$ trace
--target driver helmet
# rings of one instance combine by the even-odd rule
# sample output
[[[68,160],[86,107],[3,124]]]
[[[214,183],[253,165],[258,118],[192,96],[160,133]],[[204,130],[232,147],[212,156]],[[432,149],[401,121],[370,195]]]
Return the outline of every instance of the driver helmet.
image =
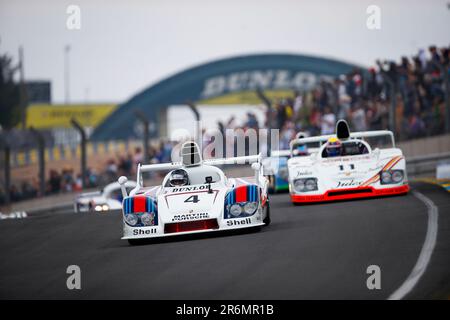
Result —
[[[294,151],[294,155],[297,156],[303,156],[308,155],[308,149],[306,145],[298,145]]]
[[[333,157],[340,156],[342,153],[342,143],[338,138],[334,137],[330,138],[329,137],[325,150],[326,148],[327,156],[329,157]]]
[[[172,172],[169,179],[169,185],[172,187],[176,187],[188,185],[189,183],[188,175],[186,171],[182,169],[177,169],[173,171]]]

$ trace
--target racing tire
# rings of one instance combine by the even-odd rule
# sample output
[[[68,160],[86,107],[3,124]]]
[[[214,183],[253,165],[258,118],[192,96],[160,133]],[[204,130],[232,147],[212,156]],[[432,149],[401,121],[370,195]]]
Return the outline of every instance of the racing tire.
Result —
[[[144,243],[143,239],[127,239],[127,240],[129,244],[129,245],[134,246],[136,246],[144,244]]]
[[[272,175],[271,175],[269,176],[268,177],[269,182],[268,187],[268,193],[270,194],[274,194],[276,193],[275,184],[275,177]]]
[[[270,212],[270,204],[268,201],[265,209],[266,211],[266,216],[264,220],[262,221],[264,222],[266,226],[270,225],[271,221]]]

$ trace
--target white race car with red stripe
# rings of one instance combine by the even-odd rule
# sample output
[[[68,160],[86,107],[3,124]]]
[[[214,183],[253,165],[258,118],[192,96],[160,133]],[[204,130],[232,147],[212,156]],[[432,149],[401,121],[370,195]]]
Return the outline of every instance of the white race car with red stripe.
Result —
[[[138,186],[127,195],[124,189],[123,212],[123,239],[129,240],[130,244],[135,244],[139,239],[169,236],[255,227],[261,227],[270,223],[270,214],[267,190],[269,182],[262,172],[262,167],[259,162],[260,156],[251,156],[220,159],[202,160],[198,145],[192,142],[185,142],[181,148],[181,162],[149,165],[139,165],[137,171],[137,180]],[[189,184],[175,187],[170,186],[169,181],[172,171],[167,174],[160,186],[147,187],[143,185],[142,173],[154,171],[165,171],[182,169],[187,172],[189,179]],[[251,164],[255,173],[253,177],[239,178],[229,178],[216,165],[233,164],[245,164]],[[125,184],[126,177],[120,177],[118,183]]]
[[[386,130],[350,133],[347,123],[341,119],[336,126],[336,135],[329,135],[291,140],[291,151],[300,145],[318,144],[319,148],[309,155],[298,157],[292,155],[288,162],[290,196],[293,203],[319,202],[401,194],[406,194],[409,190],[405,161],[402,151],[396,147],[392,132]],[[342,154],[336,157],[328,157],[326,151],[327,141],[336,136],[342,143]],[[380,140],[384,138],[388,137],[390,146],[373,149],[366,140],[370,138]]]

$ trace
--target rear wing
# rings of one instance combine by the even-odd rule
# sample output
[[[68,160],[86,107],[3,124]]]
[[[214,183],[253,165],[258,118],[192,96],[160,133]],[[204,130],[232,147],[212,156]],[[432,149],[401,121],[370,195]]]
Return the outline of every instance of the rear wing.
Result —
[[[217,166],[222,165],[245,164],[250,164],[261,161],[261,154],[256,155],[235,157],[215,159],[210,159],[202,160],[200,165],[208,165]],[[174,162],[172,163],[167,163],[144,165],[138,164],[137,173],[137,180],[138,184],[142,186],[142,172],[150,172],[167,171],[182,168],[185,166],[180,162]]]
[[[76,196],[77,199],[84,198],[88,197],[101,196],[102,193],[99,191],[92,191],[94,192],[90,192],[82,193]]]
[[[391,139],[392,147],[395,147],[395,140],[394,136],[392,132],[388,130],[378,130],[374,131],[354,132],[350,133],[350,138],[346,139],[347,141],[354,139],[360,139],[364,140],[364,138],[378,137],[387,136]],[[295,147],[300,145],[304,145],[310,143],[318,143],[321,145],[327,142],[329,138],[336,137],[336,135],[321,135],[323,136],[309,137],[299,139],[295,139],[290,142],[290,149],[291,155]]]
[[[289,157],[291,155],[291,151],[289,150],[274,150],[270,152],[270,157]]]

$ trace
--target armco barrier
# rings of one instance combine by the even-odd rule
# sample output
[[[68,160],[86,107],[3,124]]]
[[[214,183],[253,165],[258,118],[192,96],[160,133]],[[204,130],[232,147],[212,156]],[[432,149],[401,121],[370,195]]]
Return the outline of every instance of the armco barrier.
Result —
[[[427,137],[406,141],[402,141],[397,143],[397,147],[401,149],[406,158],[437,154],[442,154],[450,151],[450,134],[445,134],[436,136]]]
[[[450,152],[445,152],[443,153],[434,154],[412,157],[406,157],[406,164],[407,168],[408,176],[413,178],[428,177],[435,177],[436,173],[437,164],[443,161],[450,161]]]

